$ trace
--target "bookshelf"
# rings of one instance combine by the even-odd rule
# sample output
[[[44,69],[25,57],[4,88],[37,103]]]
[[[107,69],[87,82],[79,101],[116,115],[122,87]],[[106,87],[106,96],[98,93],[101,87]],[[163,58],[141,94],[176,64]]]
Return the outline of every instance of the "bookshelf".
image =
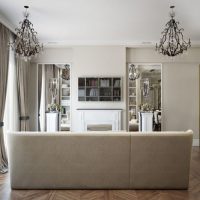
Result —
[[[121,77],[79,77],[78,80],[78,100],[81,101],[102,101],[100,102],[107,101],[121,101],[122,96],[121,98],[122,90],[121,92],[122,85],[122,81]]]
[[[71,104],[71,91],[70,80],[70,76],[69,79],[62,78],[62,73],[64,73],[64,71],[62,70],[66,70],[66,69],[61,69],[60,72],[60,104],[62,108],[61,110],[60,119],[60,130],[63,131],[70,131],[71,123]],[[67,69],[68,70],[70,70],[70,68]],[[69,72],[68,72],[69,74],[71,73]]]
[[[132,121],[130,120],[137,119],[137,112],[138,108],[137,107],[136,92],[137,92],[136,89],[136,80],[132,80],[128,79],[128,113],[129,111],[128,115],[129,121],[130,122]]]

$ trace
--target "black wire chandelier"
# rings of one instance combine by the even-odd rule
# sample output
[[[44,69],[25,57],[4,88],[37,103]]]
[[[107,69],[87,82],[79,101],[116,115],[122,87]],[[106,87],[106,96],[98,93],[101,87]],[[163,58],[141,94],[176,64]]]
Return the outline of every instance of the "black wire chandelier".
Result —
[[[184,29],[178,27],[179,23],[179,22],[174,19],[175,15],[175,13],[172,9],[176,6],[170,6],[171,10],[170,15],[171,19],[170,20],[165,26],[166,27],[162,33],[162,37],[161,37],[159,45],[156,44],[156,51],[157,51],[162,54],[167,56],[172,57],[176,56],[180,54],[183,54],[184,51],[187,51],[188,48],[192,46],[191,45],[190,38],[188,42],[185,41],[183,37],[183,33]]]
[[[24,7],[26,10],[24,15],[25,17],[23,21],[18,23],[20,24],[20,27],[15,29],[16,33],[16,37],[13,43],[11,43],[11,46],[12,48],[15,52],[17,56],[19,56],[25,60],[29,60],[34,56],[35,56],[40,53],[43,49],[43,45],[41,43],[41,46],[37,38],[37,32],[34,30],[33,25],[29,20],[29,18],[28,20],[29,14],[27,10],[30,7],[28,6],[24,6]]]
[[[130,64],[129,67],[129,79],[133,81],[139,78],[140,76],[140,74],[137,70],[135,65],[134,64]]]

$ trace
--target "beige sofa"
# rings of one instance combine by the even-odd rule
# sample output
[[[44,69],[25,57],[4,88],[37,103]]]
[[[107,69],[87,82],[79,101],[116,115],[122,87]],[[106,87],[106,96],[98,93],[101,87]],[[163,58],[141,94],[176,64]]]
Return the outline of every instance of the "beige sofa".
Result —
[[[8,133],[7,137],[11,185],[12,189],[188,189],[192,139],[193,135],[192,131],[184,132],[164,132],[144,133],[112,132],[62,133],[49,133],[27,132]]]

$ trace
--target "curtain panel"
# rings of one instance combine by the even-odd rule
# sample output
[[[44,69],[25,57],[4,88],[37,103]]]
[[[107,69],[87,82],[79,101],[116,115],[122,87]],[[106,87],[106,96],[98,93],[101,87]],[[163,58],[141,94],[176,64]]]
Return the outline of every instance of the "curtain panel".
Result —
[[[42,84],[42,66],[40,63],[38,66],[38,131],[41,131],[41,125],[40,120],[41,116],[40,118],[40,112],[41,98]]]
[[[27,62],[21,59],[22,58],[18,58],[16,59],[17,75],[17,84],[18,96],[19,108],[19,112],[20,118],[19,116],[20,124],[19,122],[20,126],[19,127],[20,131],[29,131],[29,104],[28,93],[29,77],[30,67],[30,63],[28,60]]]
[[[7,88],[8,71],[9,65],[9,44],[11,32],[5,26],[0,23],[0,173],[6,173],[8,169],[8,162],[6,153],[5,148],[4,138],[3,127],[4,123],[3,122],[5,107],[6,96]]]

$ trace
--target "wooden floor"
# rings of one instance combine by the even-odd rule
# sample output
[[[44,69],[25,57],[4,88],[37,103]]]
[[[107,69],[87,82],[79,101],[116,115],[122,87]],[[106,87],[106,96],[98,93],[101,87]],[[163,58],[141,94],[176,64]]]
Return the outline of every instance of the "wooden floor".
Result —
[[[9,184],[9,174],[4,175],[0,175],[0,200],[126,200],[124,199],[131,200],[200,200],[200,147],[194,147],[192,153],[189,190],[11,190]]]

